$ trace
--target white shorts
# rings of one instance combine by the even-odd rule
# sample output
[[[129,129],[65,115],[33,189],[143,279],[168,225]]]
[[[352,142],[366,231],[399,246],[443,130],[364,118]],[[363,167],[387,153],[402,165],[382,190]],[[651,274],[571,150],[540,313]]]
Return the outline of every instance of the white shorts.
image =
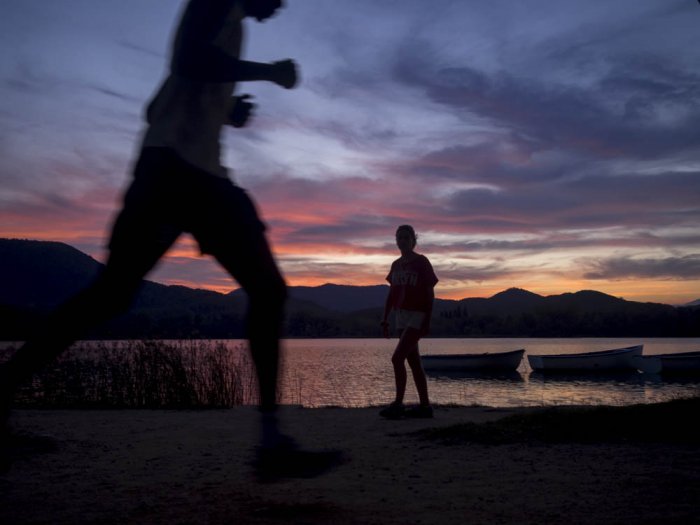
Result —
[[[426,316],[425,312],[399,309],[395,311],[396,319],[396,329],[401,330],[408,328],[413,328],[419,330],[421,329]]]

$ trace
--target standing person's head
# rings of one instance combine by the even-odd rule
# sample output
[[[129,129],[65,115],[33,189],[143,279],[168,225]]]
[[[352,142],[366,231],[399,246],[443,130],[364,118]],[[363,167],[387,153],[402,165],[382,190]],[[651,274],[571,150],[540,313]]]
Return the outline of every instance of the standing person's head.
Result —
[[[241,0],[243,8],[247,16],[254,18],[259,22],[261,22],[273,16],[277,10],[283,6],[283,0]]]
[[[408,225],[400,225],[396,231],[396,242],[397,246],[403,255],[411,253],[414,249],[417,243],[417,236],[412,226]]]

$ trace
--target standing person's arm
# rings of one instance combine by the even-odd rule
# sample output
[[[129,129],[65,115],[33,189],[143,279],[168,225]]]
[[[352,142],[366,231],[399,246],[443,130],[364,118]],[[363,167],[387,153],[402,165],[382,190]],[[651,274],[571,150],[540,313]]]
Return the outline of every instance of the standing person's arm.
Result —
[[[394,264],[392,264],[389,272],[385,279],[389,284],[389,290],[385,302],[384,311],[381,323],[383,337],[390,338],[388,317],[395,304],[395,298],[396,290],[392,283],[393,283]]]
[[[426,314],[421,329],[421,336],[429,335],[430,329],[433,306],[435,297],[434,288],[439,280],[436,275],[429,260],[424,258],[425,265],[423,269],[423,276],[422,280],[425,287],[425,298]]]
[[[384,311],[382,321],[381,320],[382,333],[385,338],[389,338],[389,326],[388,317],[392,309],[393,301],[392,288],[390,287],[385,303]]]
[[[426,302],[427,309],[425,315],[422,325],[421,330],[421,336],[425,336],[429,334],[431,322],[433,306],[435,296],[433,287],[428,287],[426,294],[427,295]]]

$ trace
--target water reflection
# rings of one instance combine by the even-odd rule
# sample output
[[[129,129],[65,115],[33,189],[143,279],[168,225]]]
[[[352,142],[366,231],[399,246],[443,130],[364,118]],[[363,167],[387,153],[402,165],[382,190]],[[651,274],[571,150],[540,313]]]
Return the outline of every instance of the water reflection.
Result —
[[[486,370],[482,371],[470,370],[458,371],[460,370],[426,370],[426,375],[430,378],[434,379],[438,381],[443,380],[463,380],[467,381],[471,380],[517,382],[523,382],[524,379],[521,373],[517,371],[508,371]]]
[[[683,386],[696,385],[700,390],[700,375],[689,374],[685,375],[681,374],[676,375],[658,374],[642,374],[642,379],[647,383],[652,384],[674,386],[672,385]]]
[[[437,404],[480,405],[505,407],[571,404],[586,405],[605,404],[624,405],[664,401],[676,398],[700,395],[700,376],[671,376],[636,373],[547,375],[531,371],[525,359],[515,373],[436,372],[428,375],[431,399]],[[283,365],[280,371],[280,401],[285,404],[296,404],[308,407],[332,406],[355,407],[380,405],[392,401],[395,389],[391,361],[395,341],[384,339],[319,339],[315,340],[285,340],[283,351]],[[452,339],[429,339],[421,343],[421,353],[461,353],[500,352],[524,346],[529,353],[568,353],[642,344],[653,354],[691,350],[700,346],[700,339],[629,340],[551,339]],[[210,369],[228,376],[245,370],[240,363],[248,360],[247,345],[241,340],[218,341],[184,341],[183,367],[188,371]],[[73,381],[84,363],[94,365],[95,358],[109,357],[130,390],[135,377],[130,369],[124,365],[139,357],[144,362],[152,363],[155,354],[145,347],[141,352],[134,350],[140,342],[102,342],[99,352],[87,351],[81,343],[71,353],[77,360],[77,368],[66,369],[65,379]],[[101,374],[84,374],[85,389],[103,396],[113,385],[113,380],[103,379]],[[197,372],[194,383],[219,388],[213,377]],[[167,352],[160,352],[163,370],[169,371],[173,364]],[[418,402],[415,389],[408,388],[406,403]],[[218,359],[212,360],[206,349],[207,344],[216,346]],[[6,344],[0,343],[0,361],[7,357]],[[249,378],[244,378],[244,387],[249,388]],[[167,376],[164,385],[173,383]],[[230,377],[224,384],[231,385]],[[151,385],[150,379],[143,384]]]
[[[602,373],[544,373],[536,371],[532,371],[528,376],[528,381],[534,384],[539,383],[546,383],[553,384],[560,383],[597,384],[606,383],[610,384],[615,383],[619,384],[642,385],[646,384],[657,385],[667,384],[668,385],[691,385],[696,384],[700,387],[700,376],[694,375],[672,375],[651,374],[641,373],[637,371],[621,371]]]
[[[668,380],[635,372],[600,376],[592,375],[544,376],[540,373],[533,373],[525,359],[515,373],[497,373],[438,371],[427,371],[431,399],[439,404],[502,406],[538,406],[566,404],[592,405],[599,404],[623,405],[661,401],[700,393],[700,382]],[[286,340],[287,367],[283,383],[284,401],[310,406],[338,405],[343,406],[363,406],[387,403],[393,399],[394,386],[390,359],[394,341],[373,339],[361,340]],[[673,340],[567,339],[452,339],[428,339],[421,342],[421,354],[445,354],[499,352],[521,347],[532,353],[560,353],[589,351],[644,343],[654,353],[681,351],[689,346],[698,347],[700,341],[680,339]],[[408,388],[406,403],[418,402],[415,390]]]
[[[537,371],[531,371],[527,379],[533,383],[548,383],[552,384],[559,383],[594,383],[592,384],[607,383],[640,384],[644,382],[645,374],[642,374],[635,370],[628,371],[612,371],[603,373],[597,372],[584,372],[580,373],[564,372],[553,373],[549,372],[545,373]]]

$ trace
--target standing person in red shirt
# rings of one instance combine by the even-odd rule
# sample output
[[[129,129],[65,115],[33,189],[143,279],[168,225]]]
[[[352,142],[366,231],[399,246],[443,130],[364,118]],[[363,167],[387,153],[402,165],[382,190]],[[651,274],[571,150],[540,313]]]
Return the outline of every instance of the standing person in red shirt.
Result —
[[[438,280],[427,257],[414,251],[417,241],[417,237],[412,225],[401,225],[396,232],[396,243],[401,253],[401,257],[394,261],[386,279],[390,284],[390,290],[386,302],[381,326],[385,337],[389,338],[389,328],[388,317],[391,311],[395,311],[397,328],[400,332],[400,338],[392,357],[396,386],[396,397],[394,402],[380,412],[381,416],[390,419],[397,419],[402,417],[433,418],[433,410],[430,404],[425,373],[422,367],[418,344],[420,338],[429,332],[434,296],[434,287]],[[410,366],[421,404],[409,409],[405,409],[403,403],[407,380],[406,360]]]

